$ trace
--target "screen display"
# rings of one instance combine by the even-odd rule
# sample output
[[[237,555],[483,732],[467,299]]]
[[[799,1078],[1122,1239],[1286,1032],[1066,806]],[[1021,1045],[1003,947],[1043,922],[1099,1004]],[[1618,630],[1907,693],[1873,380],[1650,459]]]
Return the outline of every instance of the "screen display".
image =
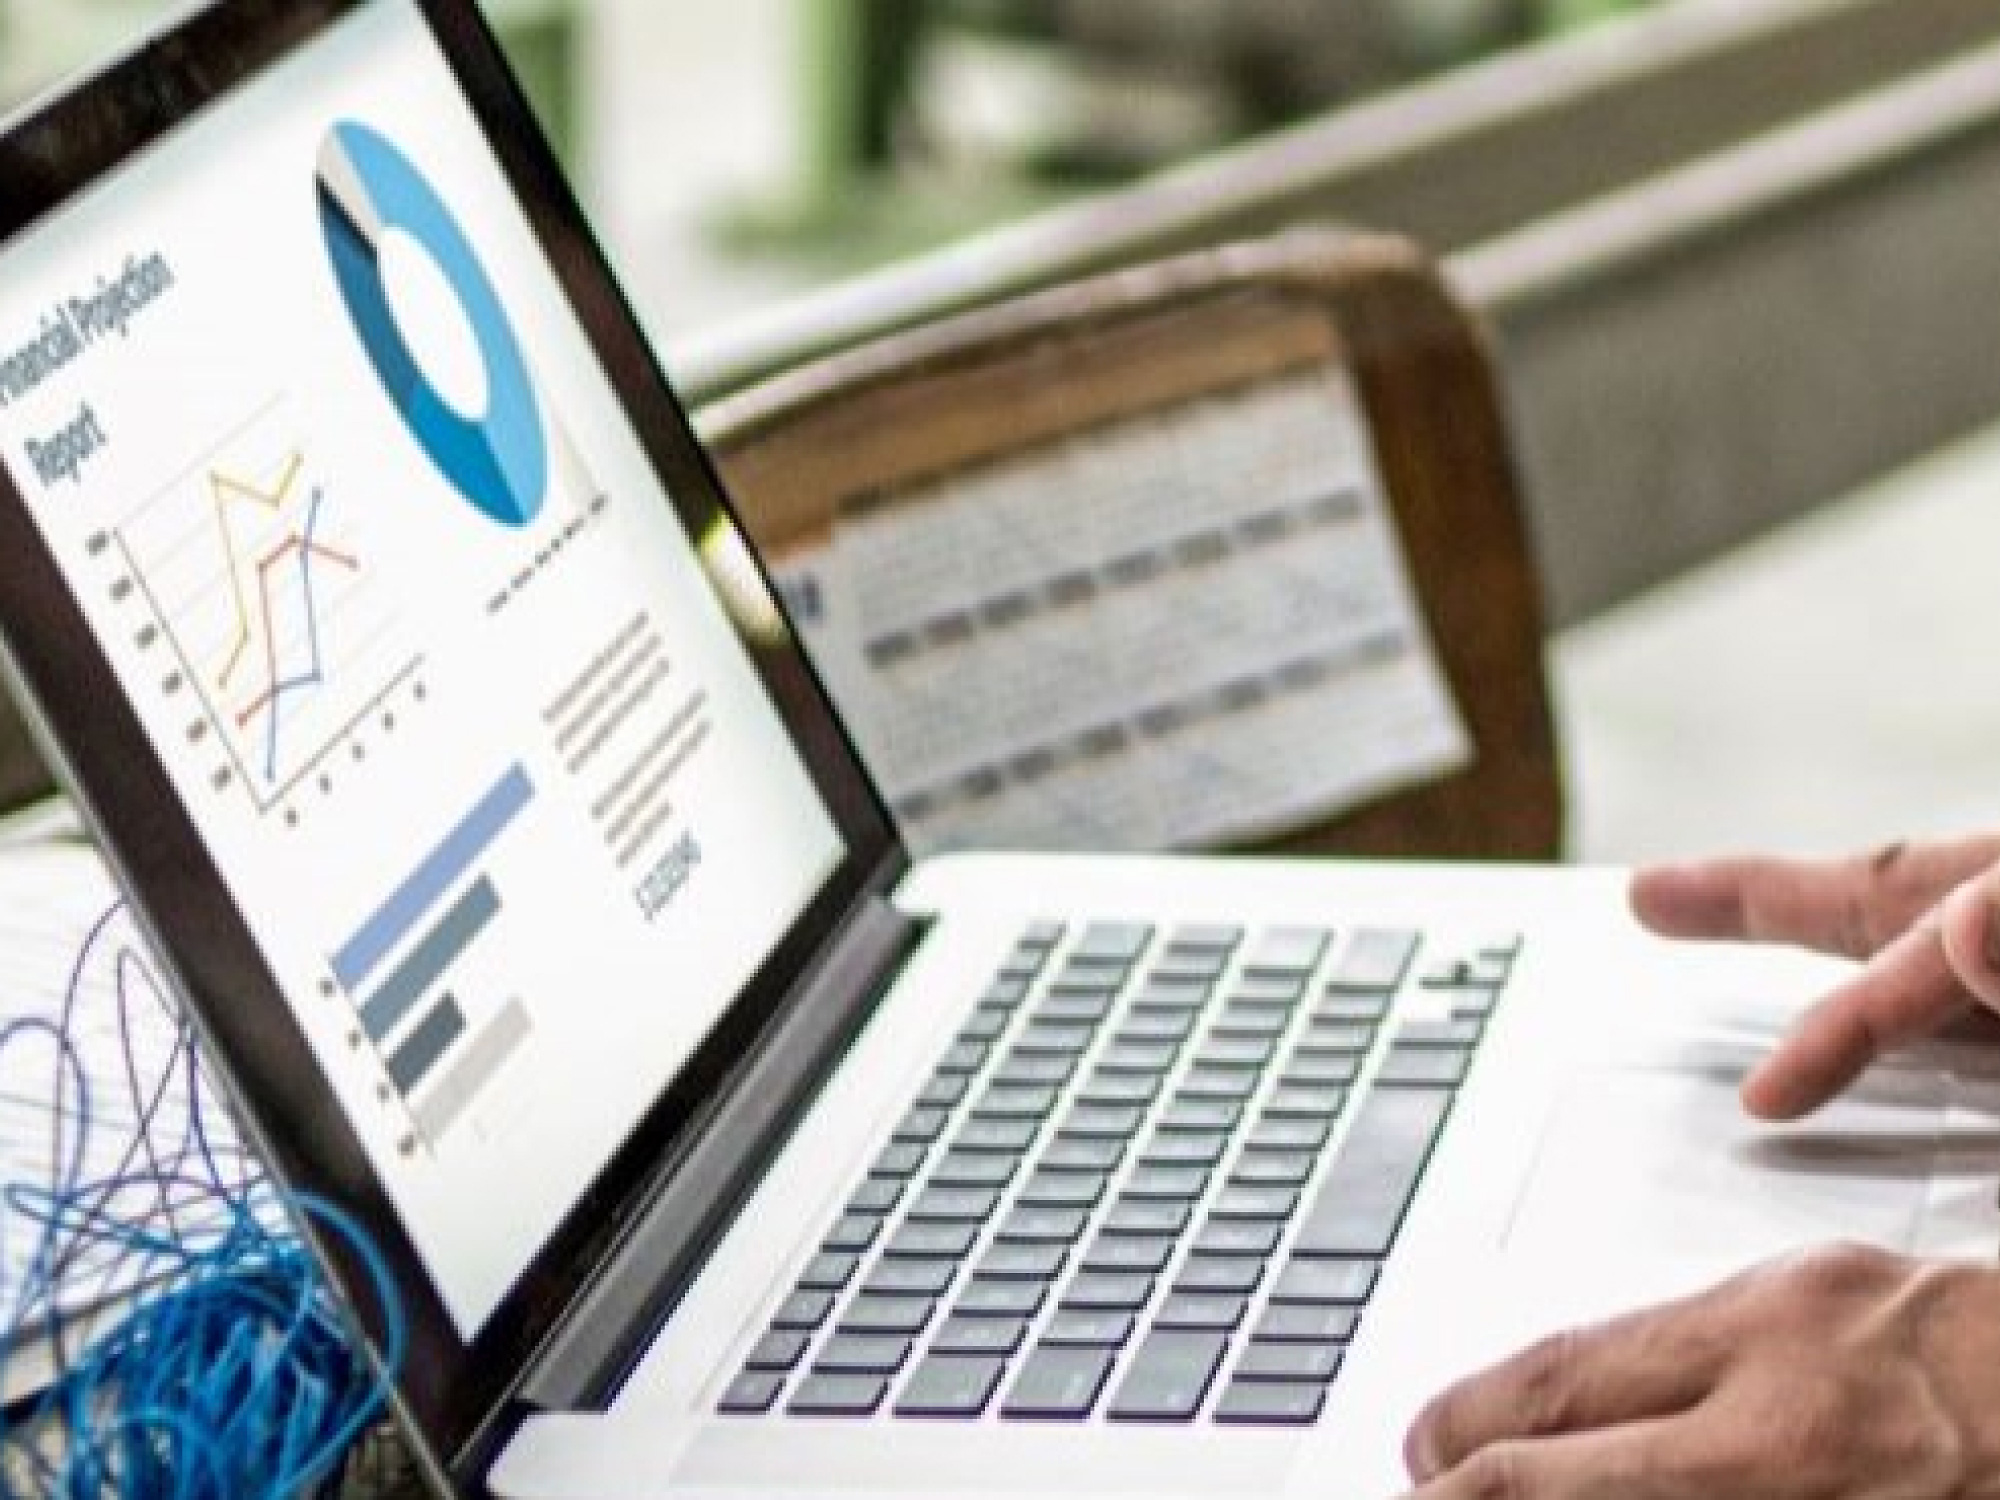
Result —
[[[0,252],[0,456],[61,569],[462,1337],[477,1330],[836,868],[846,849],[743,641],[762,586],[751,568],[728,590],[729,536],[692,537],[670,501],[426,24],[408,5],[368,6],[179,128]]]

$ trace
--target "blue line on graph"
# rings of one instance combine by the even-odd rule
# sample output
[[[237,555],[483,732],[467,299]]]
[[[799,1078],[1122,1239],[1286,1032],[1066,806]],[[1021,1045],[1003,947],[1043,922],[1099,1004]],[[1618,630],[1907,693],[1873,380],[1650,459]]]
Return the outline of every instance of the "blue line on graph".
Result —
[[[533,798],[533,787],[524,768],[517,763],[509,769],[331,958],[331,969],[338,981],[350,991],[356,990],[395,948],[408,936],[485,853]]]
[[[315,487],[300,540],[299,565],[303,605],[307,624],[310,667],[304,674],[272,683],[268,707],[266,778],[275,781],[277,777],[279,727],[283,703],[289,693],[322,685],[325,680],[317,630],[317,610],[313,592],[311,563],[316,527],[325,492]],[[268,585],[265,581],[265,628],[274,632],[277,624],[269,606]]]

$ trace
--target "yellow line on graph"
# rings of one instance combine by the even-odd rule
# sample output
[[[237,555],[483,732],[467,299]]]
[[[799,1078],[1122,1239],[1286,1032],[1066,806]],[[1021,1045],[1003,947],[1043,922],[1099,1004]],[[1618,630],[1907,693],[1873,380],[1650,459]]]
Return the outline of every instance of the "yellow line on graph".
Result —
[[[266,491],[255,484],[214,470],[208,476],[215,507],[215,516],[227,560],[237,621],[237,633],[217,680],[224,689],[250,646],[252,634],[250,609],[234,537],[227,520],[230,501],[246,502],[274,512],[281,508],[294,486],[303,465],[303,454],[295,451],[288,459],[275,485]]]

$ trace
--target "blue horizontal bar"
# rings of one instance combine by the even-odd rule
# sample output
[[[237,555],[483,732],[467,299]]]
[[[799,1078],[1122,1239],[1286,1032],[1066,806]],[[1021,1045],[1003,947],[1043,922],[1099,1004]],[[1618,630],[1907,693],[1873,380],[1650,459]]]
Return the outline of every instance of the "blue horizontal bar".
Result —
[[[447,994],[434,1009],[422,1018],[388,1060],[389,1077],[399,1093],[407,1097],[439,1061],[450,1047],[466,1031],[466,1020],[454,997]]]
[[[486,852],[533,797],[533,789],[524,767],[513,766],[370,918],[335,954],[330,963],[336,979],[351,992],[359,988],[394,948],[398,946]]]

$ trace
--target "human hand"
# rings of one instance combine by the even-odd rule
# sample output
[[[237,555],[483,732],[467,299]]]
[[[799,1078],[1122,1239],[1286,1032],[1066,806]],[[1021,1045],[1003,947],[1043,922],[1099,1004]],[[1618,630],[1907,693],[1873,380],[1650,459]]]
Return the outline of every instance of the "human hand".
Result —
[[[1752,858],[1643,870],[1634,877],[1630,896],[1636,914],[1652,930],[1674,937],[1786,942],[1865,961],[1863,969],[1824,997],[1743,1085],[1744,1106],[1753,1114],[1771,1120],[1795,1119],[1827,1103],[1882,1053],[1940,1030],[1976,1003],[2000,1013],[2000,835],[1947,842],[1893,846],[1870,855],[1820,862]]]
[[[1690,1299],[1550,1339],[1442,1395],[1418,1418],[1405,1443],[1406,1460],[1416,1487],[1407,1500],[1930,1500],[1992,1500],[2000,1495],[2000,1272],[1972,1266],[1926,1263],[1871,1250],[1841,1248],[1769,1264]]]

